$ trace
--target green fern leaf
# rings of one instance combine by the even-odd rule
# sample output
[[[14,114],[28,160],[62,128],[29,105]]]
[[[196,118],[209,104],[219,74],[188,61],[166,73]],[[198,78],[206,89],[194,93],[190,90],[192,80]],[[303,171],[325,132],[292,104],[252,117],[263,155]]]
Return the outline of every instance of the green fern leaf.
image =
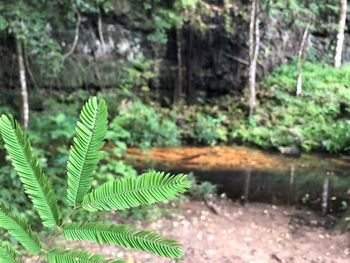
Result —
[[[83,208],[92,212],[100,210],[110,211],[111,210],[121,210],[146,204],[151,204],[157,202],[166,200],[175,196],[179,193],[185,192],[191,186],[191,182],[186,179],[186,175],[180,174],[181,175],[172,176],[163,172],[151,171],[137,177],[127,177],[108,182],[102,185],[84,197],[83,204]]]
[[[167,239],[155,233],[148,231],[138,231],[127,225],[104,224],[99,222],[93,222],[89,223],[74,223],[66,225],[63,230],[63,234],[67,239],[76,240],[86,240],[103,244],[119,245],[128,248],[132,248],[157,254],[163,256],[174,258],[180,257],[182,255],[181,246],[176,241]]]
[[[20,263],[22,262],[19,258],[15,250],[9,245],[5,243],[1,242],[0,245],[0,263]]]
[[[68,187],[67,200],[69,205],[76,206],[82,201],[84,196],[91,187],[94,172],[97,164],[102,156],[102,151],[100,151],[104,144],[104,140],[107,128],[107,108],[104,100],[98,101],[96,97],[92,97],[84,106],[80,115],[80,120],[77,125],[73,146],[71,147],[68,164],[67,163],[68,179]]]
[[[51,249],[46,255],[46,259],[47,259],[49,263],[75,263],[79,262],[80,263],[100,263],[107,262],[109,261],[103,259],[105,258],[101,255],[93,255],[88,252],[84,251],[72,250],[67,250]]]
[[[10,210],[3,205],[0,205],[0,227],[6,229],[10,234],[12,236],[18,240],[24,247],[34,255],[38,255],[41,251],[41,247],[38,239],[36,235],[31,230],[24,221],[13,215]]]
[[[29,140],[17,122],[13,118],[2,115],[0,119],[0,131],[5,144],[6,149],[11,158],[14,168],[17,172],[29,197],[32,201],[45,227],[53,228],[59,224],[59,212],[57,203],[57,199],[47,178],[40,167],[38,160],[32,151],[31,145]]]

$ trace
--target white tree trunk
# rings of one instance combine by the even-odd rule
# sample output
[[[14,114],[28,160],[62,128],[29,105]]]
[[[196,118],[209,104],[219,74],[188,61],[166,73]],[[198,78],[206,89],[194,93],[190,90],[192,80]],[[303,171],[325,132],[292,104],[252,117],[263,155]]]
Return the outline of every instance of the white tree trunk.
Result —
[[[257,16],[258,12],[259,0],[253,0],[252,5],[251,15],[250,28],[249,49],[250,61],[249,73],[248,88],[248,92],[249,116],[252,116],[254,114],[256,106],[256,79],[257,63],[259,51],[260,39],[259,20]]]
[[[343,47],[344,41],[344,33],[346,24],[347,4],[347,0],[340,0],[340,9],[339,26],[337,38],[336,50],[335,57],[335,67],[338,68],[341,66],[342,56]]]
[[[297,69],[297,77],[296,94],[297,96],[301,95],[302,91],[302,63],[304,51],[305,50],[308,37],[309,29],[309,25],[307,25],[304,31],[303,37],[302,40],[298,54]]]
[[[18,66],[20,83],[21,87],[22,107],[22,124],[25,130],[29,129],[28,128],[29,116],[29,110],[28,93],[26,79],[26,74],[23,56],[23,52],[21,44],[17,39],[16,41],[16,46],[18,61]]]
[[[106,46],[103,33],[103,29],[102,18],[101,9],[99,6],[98,11],[98,31],[101,44],[103,54],[106,50]]]

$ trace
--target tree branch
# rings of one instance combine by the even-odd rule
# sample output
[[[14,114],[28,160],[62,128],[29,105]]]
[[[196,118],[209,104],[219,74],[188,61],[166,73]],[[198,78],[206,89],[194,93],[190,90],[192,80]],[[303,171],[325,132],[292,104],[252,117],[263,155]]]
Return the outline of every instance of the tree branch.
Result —
[[[63,60],[64,60],[70,56],[71,55],[72,55],[77,45],[79,38],[79,29],[81,21],[81,16],[78,10],[76,10],[77,18],[77,20],[75,30],[75,35],[72,47],[71,48],[68,52],[63,55]]]

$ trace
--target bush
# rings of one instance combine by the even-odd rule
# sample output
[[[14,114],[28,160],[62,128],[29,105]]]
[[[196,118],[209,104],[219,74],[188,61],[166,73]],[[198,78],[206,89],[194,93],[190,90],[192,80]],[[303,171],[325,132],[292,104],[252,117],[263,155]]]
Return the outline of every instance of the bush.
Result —
[[[185,143],[189,144],[193,143],[201,145],[216,145],[223,142],[227,141],[228,130],[226,126],[227,118],[223,112],[219,112],[216,107],[205,107],[205,105],[197,105],[195,106],[183,107],[175,109],[175,112],[178,112],[178,127],[181,140]]]
[[[116,127],[116,129],[122,129],[126,130],[131,134],[126,139],[127,145],[136,147],[147,148],[154,146],[175,146],[179,145],[178,133],[174,118],[163,112],[163,114],[156,111],[155,108],[146,105],[138,101],[126,104],[123,108],[121,108],[118,116],[116,116],[112,123],[112,127]],[[159,107],[157,111],[161,111]]]

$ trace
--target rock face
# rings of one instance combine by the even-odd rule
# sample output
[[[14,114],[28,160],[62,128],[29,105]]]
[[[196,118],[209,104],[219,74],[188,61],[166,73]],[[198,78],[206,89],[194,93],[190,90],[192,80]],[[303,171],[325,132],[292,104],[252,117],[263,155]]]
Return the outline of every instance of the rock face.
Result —
[[[36,76],[37,84],[58,89],[74,89],[84,87],[100,88],[117,87],[121,82],[124,70],[134,58],[143,57],[155,60],[154,68],[160,77],[154,82],[152,88],[163,91],[165,96],[171,96],[176,83],[177,73],[177,52],[176,35],[174,31],[169,32],[169,42],[165,45],[151,43],[147,37],[153,29],[152,21],[146,19],[146,15],[142,18],[135,14],[145,14],[141,4],[125,0],[112,0],[114,11],[103,15],[102,20],[103,37],[106,45],[102,46],[97,26],[97,16],[83,17],[80,28],[79,41],[74,54],[65,60],[63,69],[55,79],[47,79]],[[208,11],[204,20],[206,29],[201,31],[186,22],[182,30],[183,83],[185,94],[189,100],[201,97],[211,97],[223,94],[242,91],[246,83],[249,63],[248,54],[248,43],[249,19],[241,10],[249,10],[249,5],[243,4],[237,0],[229,14],[231,20],[227,21],[228,15],[223,6],[211,4],[208,0]],[[287,62],[296,55],[303,32],[292,32],[290,28],[277,19],[261,25],[262,38],[261,45],[261,53],[259,59],[258,77],[262,77],[271,71],[278,64]],[[13,53],[11,41],[0,39],[0,53],[4,62],[0,68],[0,87],[15,87],[17,78],[15,59]],[[325,57],[331,54],[330,50],[335,38],[335,34],[313,31],[309,39],[309,43],[317,57]],[[69,50],[73,39],[72,33],[65,36],[59,36],[59,40],[64,50]],[[350,61],[350,37],[349,31],[345,38],[344,61]],[[33,74],[37,75],[34,67]]]

